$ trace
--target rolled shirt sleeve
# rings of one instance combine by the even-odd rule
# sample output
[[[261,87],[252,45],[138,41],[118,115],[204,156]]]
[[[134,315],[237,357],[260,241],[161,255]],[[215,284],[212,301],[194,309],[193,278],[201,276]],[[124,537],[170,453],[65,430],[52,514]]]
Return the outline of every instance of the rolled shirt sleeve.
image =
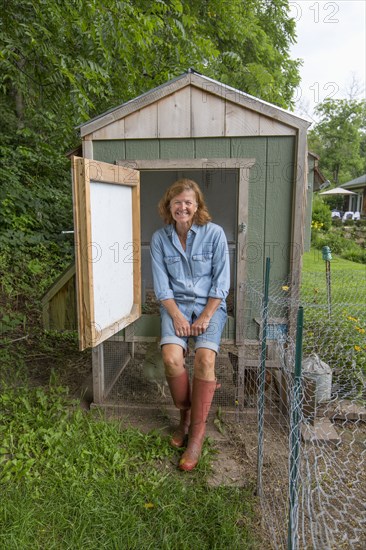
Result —
[[[213,253],[212,270],[213,274],[212,279],[212,284],[208,296],[214,298],[219,298],[225,300],[229,292],[230,286],[230,271],[229,252],[227,240],[224,232],[222,228],[217,225],[217,235],[214,241]]]

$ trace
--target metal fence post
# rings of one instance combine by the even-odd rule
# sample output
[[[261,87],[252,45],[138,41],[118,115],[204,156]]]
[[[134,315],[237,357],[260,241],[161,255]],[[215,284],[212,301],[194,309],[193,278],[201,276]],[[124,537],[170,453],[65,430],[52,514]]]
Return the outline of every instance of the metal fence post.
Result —
[[[302,305],[298,308],[297,321],[296,344],[295,359],[294,380],[293,403],[291,409],[290,455],[289,474],[289,507],[288,530],[288,550],[298,550],[298,526],[299,504],[299,497],[298,493],[299,487],[300,447],[300,423],[301,417],[300,413],[301,401],[301,378],[302,356],[303,324],[304,313]]]
[[[264,416],[265,394],[265,372],[267,337],[268,313],[269,278],[270,272],[270,258],[266,258],[264,293],[264,295],[262,314],[261,349],[261,353],[259,374],[258,395],[258,439],[257,462],[257,494],[260,498],[262,495],[262,479],[263,457],[264,429]]]
[[[327,291],[328,311],[328,315],[330,319],[332,311],[331,298],[331,275],[330,260],[332,260],[331,251],[329,247],[325,245],[322,249],[322,258],[325,262],[326,270],[326,281]]]

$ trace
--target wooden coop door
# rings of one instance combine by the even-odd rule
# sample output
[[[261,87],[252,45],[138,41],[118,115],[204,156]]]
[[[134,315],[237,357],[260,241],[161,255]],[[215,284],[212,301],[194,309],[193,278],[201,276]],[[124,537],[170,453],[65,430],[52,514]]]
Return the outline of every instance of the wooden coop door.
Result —
[[[140,228],[140,174],[138,170],[73,156],[72,163],[73,197],[74,218],[79,344],[80,350],[99,345],[139,318],[141,314],[141,273]]]

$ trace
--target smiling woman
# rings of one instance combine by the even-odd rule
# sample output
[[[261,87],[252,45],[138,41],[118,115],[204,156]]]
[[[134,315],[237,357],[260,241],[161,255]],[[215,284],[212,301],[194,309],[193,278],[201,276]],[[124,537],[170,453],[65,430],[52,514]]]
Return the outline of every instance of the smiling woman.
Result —
[[[188,446],[179,464],[181,470],[192,470],[198,463],[204,438],[206,421],[216,387],[215,370],[215,361],[227,316],[225,300],[230,286],[229,260],[227,240],[222,228],[212,222],[201,191],[194,181],[182,178],[168,188],[159,204],[159,212],[167,225],[154,233],[151,243],[151,256],[155,295],[160,302],[161,322],[161,347],[167,380],[173,400],[181,415],[180,424],[171,441],[174,447],[183,447],[189,430]],[[195,354],[192,399],[188,374],[185,368],[184,358],[187,352],[189,336],[195,340]]]
[[[184,250],[186,250],[186,246],[187,234],[193,222],[194,217],[198,207],[195,194],[193,190],[185,190],[174,198],[170,203],[170,207],[171,215],[175,223],[176,230],[180,241]]]

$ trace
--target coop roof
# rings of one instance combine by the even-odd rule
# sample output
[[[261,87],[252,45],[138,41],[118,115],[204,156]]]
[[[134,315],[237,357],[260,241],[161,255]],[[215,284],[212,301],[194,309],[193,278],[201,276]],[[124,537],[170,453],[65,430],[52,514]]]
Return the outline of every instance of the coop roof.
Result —
[[[286,134],[288,131],[281,131],[282,126],[293,130],[288,133],[295,133],[297,129],[307,129],[312,123],[288,111],[191,70],[169,81],[94,118],[79,126],[81,137],[98,132],[94,135],[94,139],[105,139],[102,129],[114,124],[115,135],[108,133],[116,138],[155,137],[193,137],[200,134],[195,133],[194,123],[195,119],[202,118],[207,129],[207,135],[227,136],[234,135],[245,135]],[[139,125],[143,124],[147,131],[147,136],[130,134],[118,123],[125,119]],[[245,122],[242,115],[244,111],[248,113]],[[272,131],[268,131],[270,121],[272,125]],[[245,131],[249,125],[251,132]],[[262,131],[260,125],[262,119]]]

